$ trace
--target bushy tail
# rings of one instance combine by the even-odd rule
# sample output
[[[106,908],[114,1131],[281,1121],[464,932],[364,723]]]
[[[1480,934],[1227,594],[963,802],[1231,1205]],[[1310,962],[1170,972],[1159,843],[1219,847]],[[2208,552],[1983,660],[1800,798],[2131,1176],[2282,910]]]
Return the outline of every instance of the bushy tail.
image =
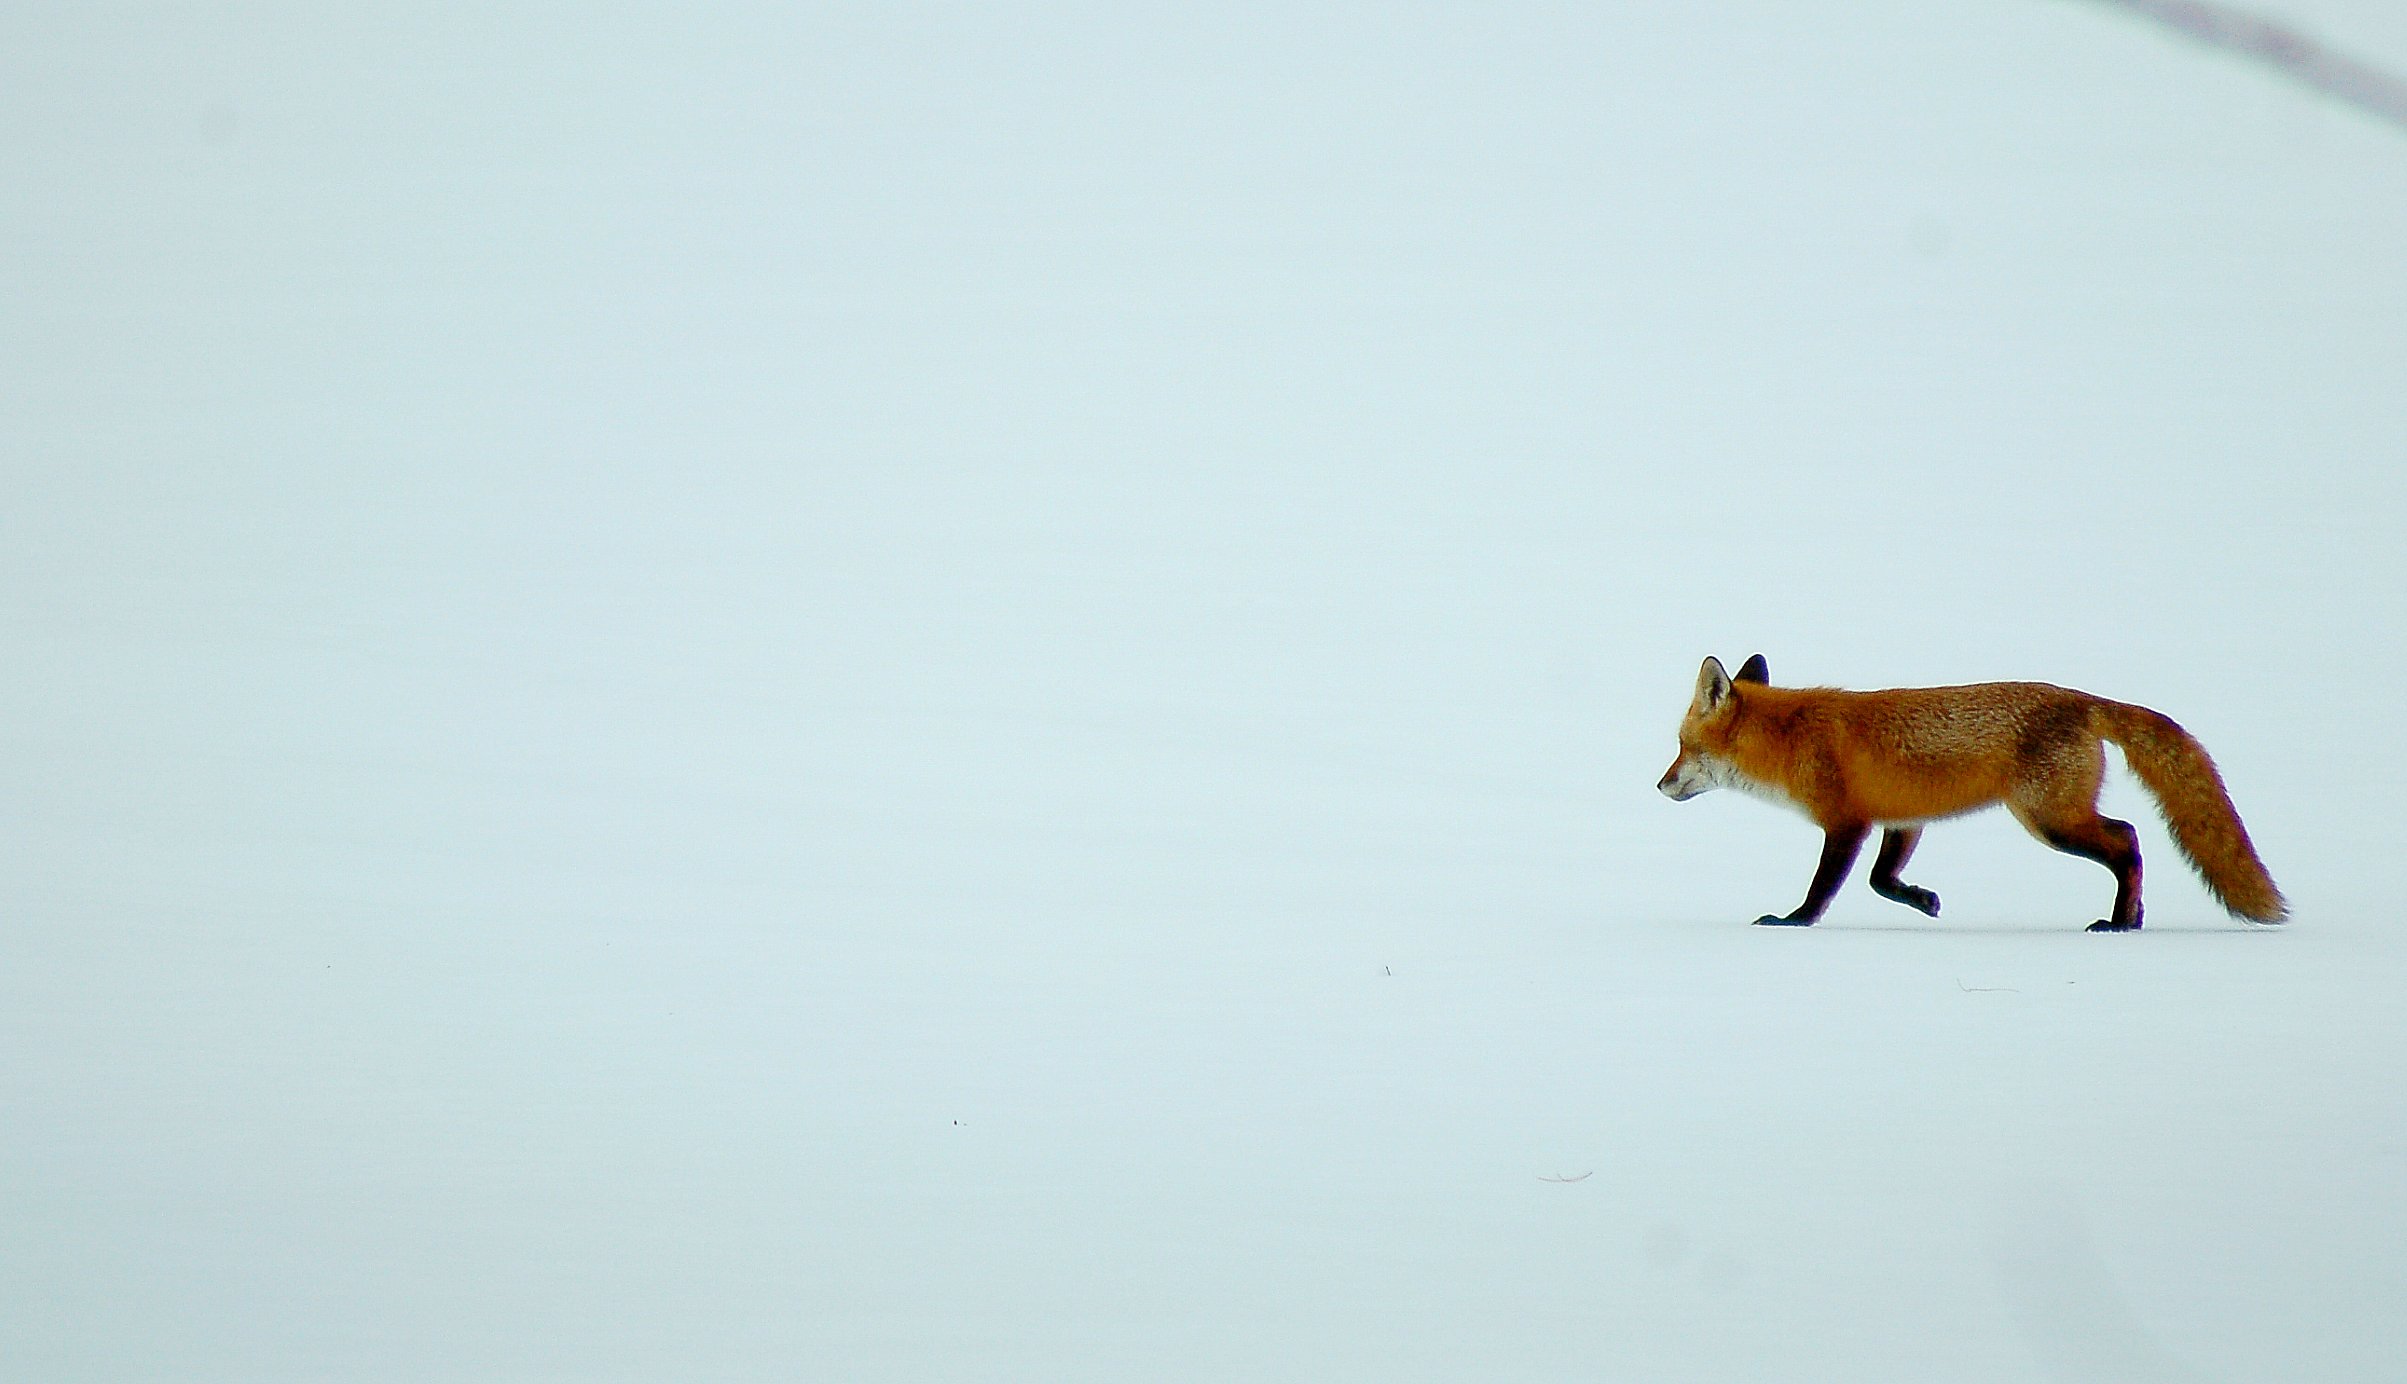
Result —
[[[2235,915],[2261,923],[2279,923],[2287,919],[2287,904],[2261,861],[2205,747],[2169,718],[2143,707],[2100,700],[2095,723],[2099,734],[2122,749],[2133,772],[2155,797],[2172,838],[2220,903]]]

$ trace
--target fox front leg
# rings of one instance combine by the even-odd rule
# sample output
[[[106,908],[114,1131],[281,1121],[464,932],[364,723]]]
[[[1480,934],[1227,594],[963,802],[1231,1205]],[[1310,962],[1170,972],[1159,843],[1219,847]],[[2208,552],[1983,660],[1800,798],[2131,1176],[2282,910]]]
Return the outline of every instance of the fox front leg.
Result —
[[[1756,920],[1757,925],[1788,926],[1810,926],[1820,918],[1845,878],[1869,833],[1869,826],[1860,824],[1826,828],[1826,835],[1819,863],[1805,900],[1788,915],[1766,915]]]

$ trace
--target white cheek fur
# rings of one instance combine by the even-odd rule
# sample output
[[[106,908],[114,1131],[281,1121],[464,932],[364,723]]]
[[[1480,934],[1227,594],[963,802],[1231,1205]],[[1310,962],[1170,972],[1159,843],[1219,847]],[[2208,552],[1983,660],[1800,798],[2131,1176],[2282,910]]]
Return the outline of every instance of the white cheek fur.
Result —
[[[1729,761],[1710,756],[1697,756],[1699,770],[1714,786],[1727,787],[1791,810],[1803,811],[1803,806],[1780,787],[1745,776]]]

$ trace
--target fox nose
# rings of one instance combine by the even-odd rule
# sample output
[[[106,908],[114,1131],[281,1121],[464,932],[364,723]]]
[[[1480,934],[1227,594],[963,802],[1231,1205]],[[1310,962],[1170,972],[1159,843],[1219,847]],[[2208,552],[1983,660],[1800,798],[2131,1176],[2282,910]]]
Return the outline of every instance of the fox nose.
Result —
[[[1686,766],[1686,758],[1676,760],[1657,783],[1658,790],[1674,801],[1685,801],[1702,791],[1683,771]]]

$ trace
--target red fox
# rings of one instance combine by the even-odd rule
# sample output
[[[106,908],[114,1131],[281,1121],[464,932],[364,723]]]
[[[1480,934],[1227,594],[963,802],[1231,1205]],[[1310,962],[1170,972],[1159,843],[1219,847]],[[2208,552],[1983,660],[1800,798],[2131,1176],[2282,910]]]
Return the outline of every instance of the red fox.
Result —
[[[1805,926],[1820,919],[1875,824],[1884,830],[1869,883],[1879,895],[1937,917],[1939,897],[1899,878],[1927,823],[2001,803],[2043,844],[2105,864],[2118,881],[2112,913],[2088,930],[2125,933],[2142,927],[2140,856],[2133,827],[2095,810],[2105,764],[2101,741],[2113,741],[2159,805],[2173,839],[2221,904],[2237,917],[2267,924],[2286,920],[2287,902],[2268,875],[2204,747],[2172,720],[2152,710],[2042,683],[2001,683],[1863,692],[1772,687],[1764,655],[1756,654],[1731,678],[1717,659],[1706,658],[1678,733],[1679,753],[1657,787],[1677,802],[1724,785],[1749,791],[1802,811],[1827,833],[1818,867],[1804,901],[1787,915],[1766,915],[1758,924]]]

